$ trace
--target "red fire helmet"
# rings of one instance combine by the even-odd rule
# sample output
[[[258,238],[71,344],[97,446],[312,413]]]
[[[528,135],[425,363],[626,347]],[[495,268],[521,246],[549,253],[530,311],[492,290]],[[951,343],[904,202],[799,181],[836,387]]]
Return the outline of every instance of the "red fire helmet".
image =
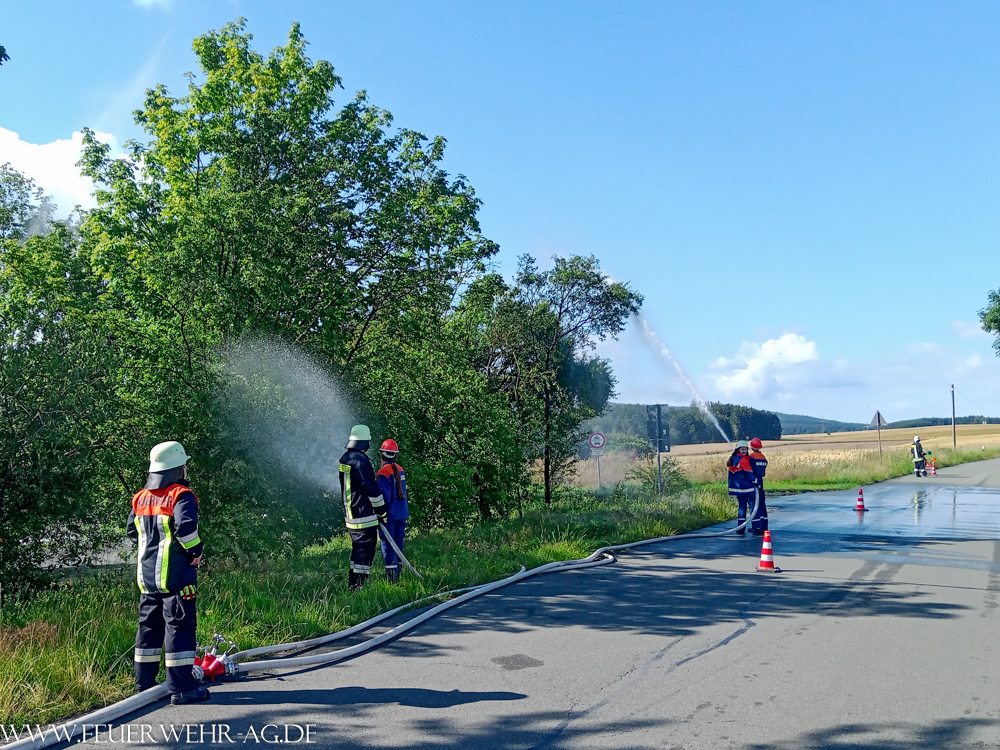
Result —
[[[750,441],[750,446],[755,450],[760,450],[762,447],[762,442],[759,438],[755,438]]]
[[[386,439],[382,444],[380,448],[381,452],[387,452],[398,453],[399,449],[397,443],[392,439]]]

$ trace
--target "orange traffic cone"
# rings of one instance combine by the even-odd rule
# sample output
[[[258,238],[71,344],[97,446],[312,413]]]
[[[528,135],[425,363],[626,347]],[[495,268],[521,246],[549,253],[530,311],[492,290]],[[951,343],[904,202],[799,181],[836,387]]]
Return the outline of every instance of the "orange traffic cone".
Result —
[[[937,476],[936,471],[936,459],[932,458],[931,461],[931,476]]]
[[[763,543],[760,562],[756,570],[767,572],[780,572],[780,569],[775,567],[773,559],[773,550],[770,531],[768,530],[764,532]]]
[[[856,508],[856,512],[866,512],[868,509],[864,506],[863,490],[862,488],[859,488],[859,493]]]

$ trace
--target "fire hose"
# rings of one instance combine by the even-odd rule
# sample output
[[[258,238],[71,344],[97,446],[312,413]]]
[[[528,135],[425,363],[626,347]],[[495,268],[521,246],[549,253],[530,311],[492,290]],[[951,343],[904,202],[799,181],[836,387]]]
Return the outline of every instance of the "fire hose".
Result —
[[[298,668],[338,662],[362,654],[398,637],[443,612],[485,594],[535,576],[555,572],[586,569],[616,562],[613,552],[669,541],[724,537],[744,529],[756,515],[760,496],[755,492],[754,507],[743,522],[733,528],[718,532],[674,535],[603,547],[585,558],[550,563],[528,570],[523,567],[514,575],[486,584],[440,592],[390,610],[344,630],[307,640],[261,647],[224,655],[218,660],[214,649],[201,658],[212,657],[204,672],[211,677],[280,669]],[[81,732],[83,726],[106,725],[141,708],[169,696],[166,684],[162,684],[78,718],[71,727],[62,724],[64,730],[57,735],[53,730],[42,735],[0,746],[0,750],[34,750],[67,741]],[[432,600],[459,594],[456,598],[449,599],[379,635],[351,647],[308,656],[256,661],[241,664],[242,660],[273,653],[308,649],[334,642],[366,630],[387,619]],[[215,635],[216,648],[226,639]]]

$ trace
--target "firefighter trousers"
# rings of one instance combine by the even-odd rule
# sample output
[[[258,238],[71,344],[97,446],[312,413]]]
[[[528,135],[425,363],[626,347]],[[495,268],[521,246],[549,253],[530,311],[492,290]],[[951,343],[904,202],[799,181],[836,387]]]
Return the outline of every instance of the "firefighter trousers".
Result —
[[[137,689],[141,691],[154,686],[162,653],[166,663],[166,684],[171,695],[193,691],[199,685],[192,673],[196,648],[196,599],[184,600],[180,594],[144,594],[140,594],[138,628],[135,642],[134,671]]]
[[[757,510],[754,516],[751,520],[751,531],[763,533],[762,532],[768,530],[768,517],[765,499],[765,493],[762,485],[756,486],[757,500]],[[752,501],[748,500],[748,503]]]
[[[385,538],[385,531],[380,528],[379,532],[381,539],[381,550],[384,560],[387,577],[390,581],[398,581],[400,561],[395,551]],[[402,552],[404,547],[406,519],[386,521],[386,527],[390,533],[392,539]]]
[[[352,542],[352,550],[350,560],[350,572],[365,576],[370,574],[377,547],[378,535],[377,526],[361,529],[353,529],[349,531]]]

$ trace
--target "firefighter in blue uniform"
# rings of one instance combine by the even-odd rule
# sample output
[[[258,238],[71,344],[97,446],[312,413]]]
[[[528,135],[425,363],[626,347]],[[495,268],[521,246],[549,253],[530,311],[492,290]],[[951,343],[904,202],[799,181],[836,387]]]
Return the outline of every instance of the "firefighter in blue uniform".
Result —
[[[747,441],[737,441],[736,449],[727,462],[729,494],[735,497],[738,503],[738,534],[744,535],[748,500],[752,502],[756,491],[757,479],[754,473],[748,457],[749,447]]]
[[[761,452],[762,446],[762,440],[755,438],[750,441],[750,452],[748,458],[757,481],[756,488],[757,509],[751,521],[751,533],[759,535],[768,530],[768,517],[765,499],[764,486],[764,478],[766,473],[767,459]]]
[[[127,528],[128,536],[138,545],[137,582],[140,590],[139,619],[134,652],[134,675],[138,692],[155,686],[162,653],[166,666],[166,681],[172,704],[179,705],[209,700],[209,691],[199,685],[193,674],[196,645],[196,625],[197,567],[202,558],[203,548],[198,529],[198,500],[189,487],[186,464],[189,458],[180,442],[168,441],[154,446],[150,453],[149,474],[144,488],[133,497]]]
[[[395,551],[385,538],[387,529],[398,548],[403,551],[406,525],[409,514],[404,470],[396,461],[399,451],[397,443],[390,438],[382,443],[380,450],[383,464],[377,474],[378,487],[386,503],[387,513],[386,529],[380,529],[381,543],[381,551],[385,562],[386,576],[389,582],[394,583],[399,580],[400,562]]]
[[[386,506],[378,485],[371,461],[365,451],[369,450],[371,437],[369,428],[365,425],[355,425],[352,430],[344,453],[339,462],[339,478],[346,525],[352,541],[348,587],[350,591],[356,591],[362,587],[370,574],[377,544],[379,523],[386,521]]]

